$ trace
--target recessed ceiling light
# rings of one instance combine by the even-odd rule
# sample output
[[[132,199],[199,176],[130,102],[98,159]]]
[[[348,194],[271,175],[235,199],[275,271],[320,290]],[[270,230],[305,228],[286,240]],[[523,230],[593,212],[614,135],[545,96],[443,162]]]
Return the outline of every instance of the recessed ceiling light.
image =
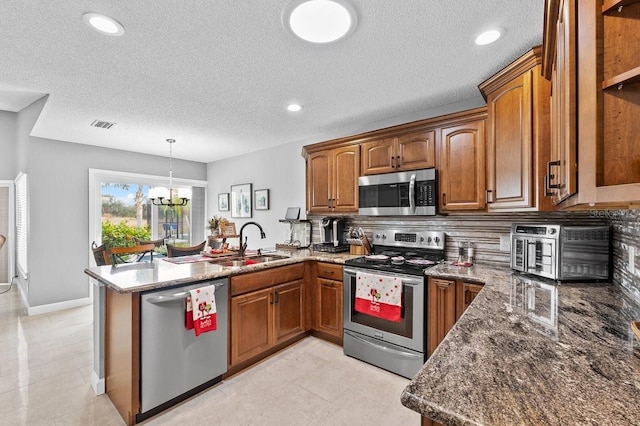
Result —
[[[344,37],[354,30],[357,22],[357,17],[355,11],[347,1],[343,0],[293,0],[283,9],[282,20],[285,28],[299,38],[312,43],[328,43],[336,41]]]
[[[302,110],[303,108],[303,106],[299,104],[295,103],[292,103],[287,106],[287,110],[291,112],[298,112]]]
[[[83,15],[83,20],[88,26],[102,34],[113,36],[121,36],[124,32],[124,28],[119,22],[114,19],[104,15],[96,13],[87,13]]]
[[[498,30],[491,30],[484,32],[477,36],[476,40],[475,38],[475,43],[478,45],[486,45],[495,42],[501,36],[501,32]]]

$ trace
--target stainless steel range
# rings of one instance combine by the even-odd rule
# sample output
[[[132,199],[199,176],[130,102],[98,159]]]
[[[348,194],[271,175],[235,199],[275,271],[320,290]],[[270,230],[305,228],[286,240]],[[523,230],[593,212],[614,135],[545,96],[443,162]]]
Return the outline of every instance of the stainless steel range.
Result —
[[[425,269],[443,261],[445,256],[445,237],[443,232],[428,231],[408,232],[390,229],[376,232],[373,239],[372,254],[346,261],[344,269],[344,339],[343,349],[345,354],[385,369],[411,379],[419,370],[426,360],[426,315],[427,297]],[[358,287],[362,283],[373,278],[382,282],[395,278],[402,283],[402,291],[400,299],[400,321],[379,316],[375,313],[363,313],[362,309],[355,306],[362,306],[362,291]]]

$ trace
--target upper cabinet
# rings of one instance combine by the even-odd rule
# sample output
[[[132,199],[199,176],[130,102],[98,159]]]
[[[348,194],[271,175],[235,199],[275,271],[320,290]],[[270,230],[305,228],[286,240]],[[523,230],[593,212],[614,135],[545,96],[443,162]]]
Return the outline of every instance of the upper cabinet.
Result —
[[[361,175],[367,175],[428,168],[435,167],[435,130],[421,130],[415,132],[369,141],[361,142]]]
[[[640,119],[640,44],[636,42],[640,37],[640,3],[636,0],[579,0],[547,0],[546,5],[543,56],[543,73],[552,82],[552,149],[557,149],[561,156],[551,162],[552,184],[561,207],[572,208],[583,205],[628,206],[640,201]],[[577,158],[577,174],[563,175],[571,165],[573,156]],[[570,147],[575,138],[575,147]]]
[[[358,208],[358,185],[360,153],[358,144],[307,153],[307,213],[327,213],[334,212],[338,213],[357,212]]]
[[[480,108],[460,114],[450,122],[444,123],[440,131],[440,137],[437,147],[437,161],[439,172],[439,212],[474,211],[486,209],[485,186],[485,131],[486,109]]]
[[[576,4],[574,0],[547,1],[545,12],[548,21],[545,25],[544,66],[543,72],[546,77],[551,80],[552,91],[551,96],[551,126],[550,159],[548,167],[547,185],[554,204],[558,204],[577,192],[577,134],[576,109],[577,105],[576,54]]]
[[[541,48],[537,47],[528,52],[489,79],[478,86],[487,101],[488,116],[487,125],[486,159],[487,205],[488,211],[517,211],[546,210],[552,208],[550,197],[546,196],[545,179],[550,149],[550,126],[549,122],[550,102],[550,83],[541,76]]]

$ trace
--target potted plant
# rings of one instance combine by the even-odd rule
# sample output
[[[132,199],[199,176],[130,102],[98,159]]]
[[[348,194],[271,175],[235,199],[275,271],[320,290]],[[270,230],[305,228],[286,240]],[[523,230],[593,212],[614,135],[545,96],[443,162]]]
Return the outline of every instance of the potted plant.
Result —
[[[212,235],[219,235],[220,233],[220,229],[221,221],[224,219],[221,217],[215,216],[208,221],[211,234]]]

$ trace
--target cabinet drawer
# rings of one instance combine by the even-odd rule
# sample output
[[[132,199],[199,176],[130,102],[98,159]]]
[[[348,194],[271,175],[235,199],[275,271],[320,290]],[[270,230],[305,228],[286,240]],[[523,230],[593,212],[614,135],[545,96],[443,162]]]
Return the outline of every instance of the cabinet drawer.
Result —
[[[343,277],[343,270],[342,265],[338,264],[329,263],[323,262],[317,262],[317,276],[320,278],[324,278],[338,281],[342,281]]]
[[[282,283],[294,281],[299,279],[303,279],[304,275],[304,262],[298,264],[290,265],[268,269],[263,271],[238,275],[230,277],[230,287],[232,296],[273,286]]]

